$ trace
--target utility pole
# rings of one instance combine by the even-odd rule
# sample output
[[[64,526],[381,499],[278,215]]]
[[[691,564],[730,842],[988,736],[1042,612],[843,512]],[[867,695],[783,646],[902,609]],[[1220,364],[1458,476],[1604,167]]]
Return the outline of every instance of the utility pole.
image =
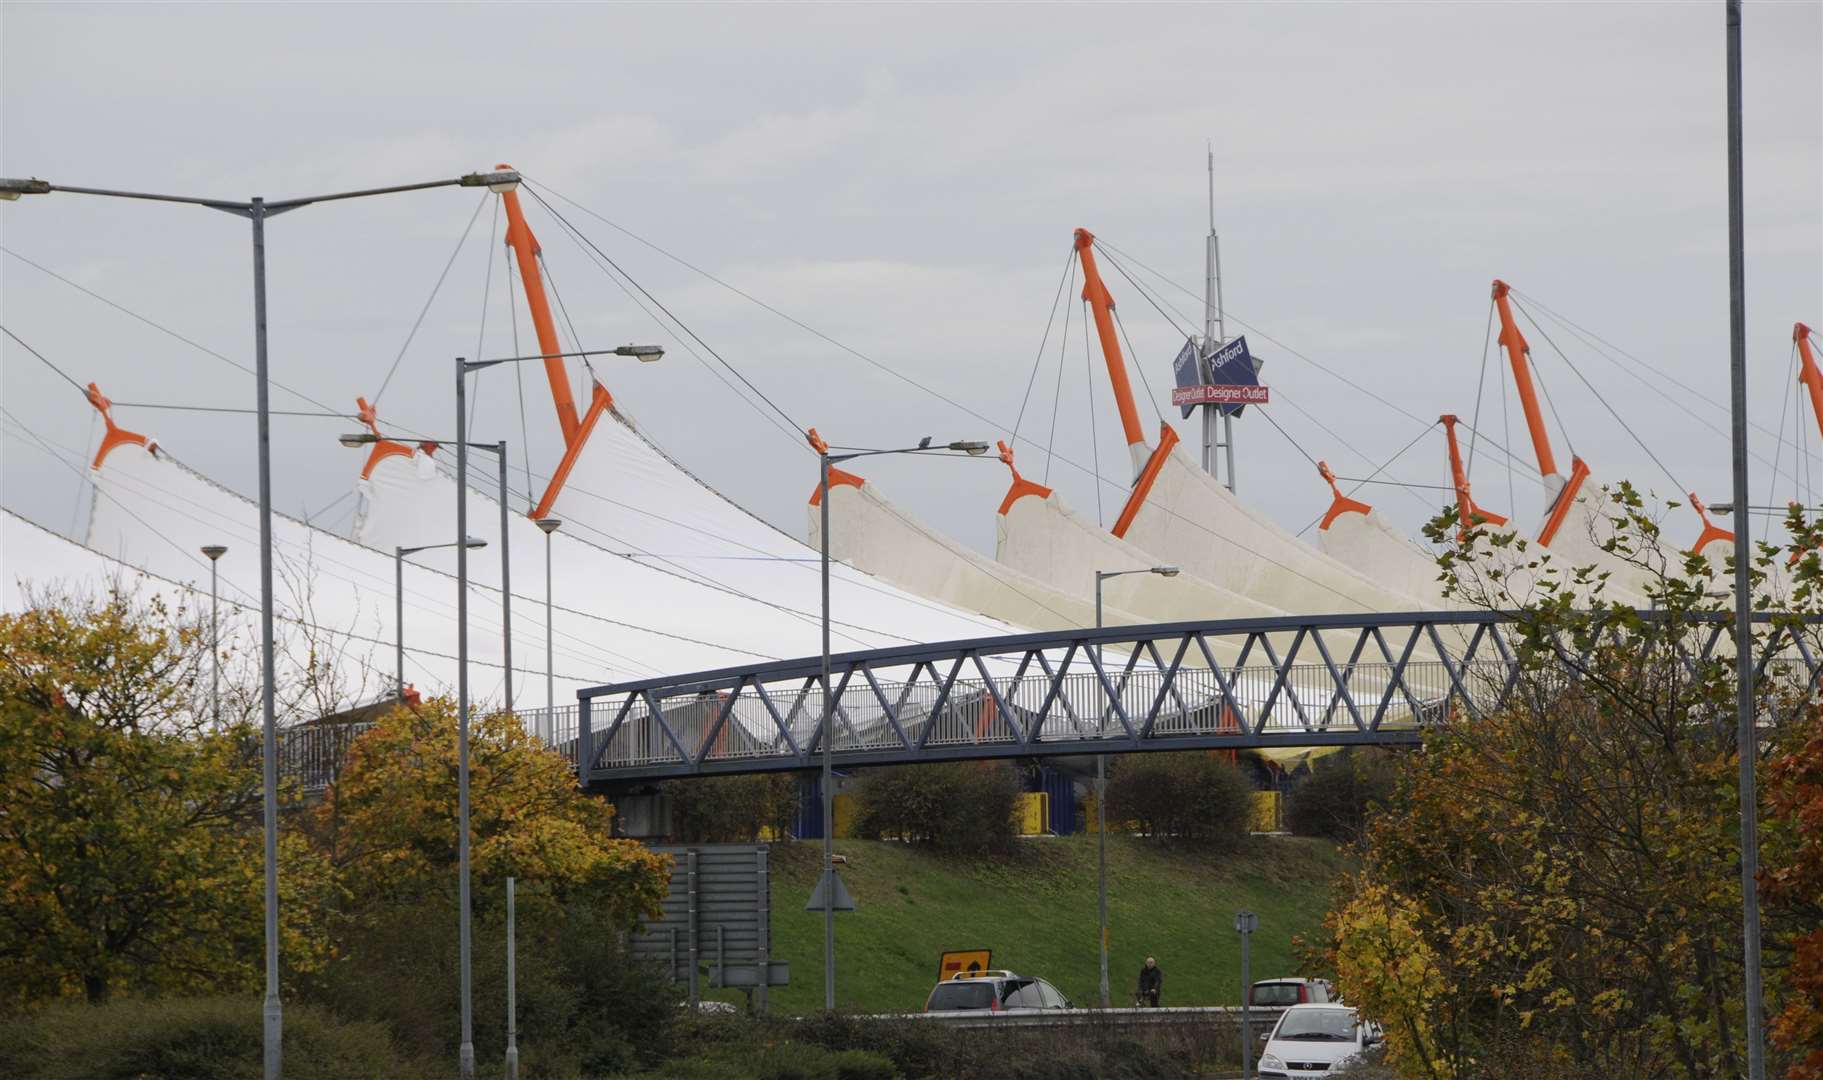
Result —
[[[1745,999],[1745,1030],[1749,1080],[1765,1080],[1760,916],[1757,893],[1758,859],[1756,769],[1758,749],[1753,679],[1750,567],[1752,549],[1749,538],[1747,438],[1744,285],[1741,11],[1740,0],[1728,0],[1725,7],[1729,248],[1731,423],[1733,503],[1743,511],[1735,515],[1735,636],[1736,640],[1740,833]]]

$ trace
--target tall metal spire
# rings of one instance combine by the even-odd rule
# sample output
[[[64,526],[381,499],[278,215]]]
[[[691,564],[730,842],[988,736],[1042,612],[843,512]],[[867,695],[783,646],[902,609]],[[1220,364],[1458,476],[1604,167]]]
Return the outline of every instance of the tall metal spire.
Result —
[[[1225,341],[1218,234],[1216,230],[1213,153],[1211,142],[1207,147],[1209,210],[1209,230],[1206,243],[1205,320],[1202,352],[1206,358]],[[1225,483],[1231,492],[1235,489],[1232,416],[1222,415],[1216,404],[1201,405],[1203,436],[1203,464],[1206,471],[1219,480],[1225,475],[1221,465],[1222,451],[1226,454]]]

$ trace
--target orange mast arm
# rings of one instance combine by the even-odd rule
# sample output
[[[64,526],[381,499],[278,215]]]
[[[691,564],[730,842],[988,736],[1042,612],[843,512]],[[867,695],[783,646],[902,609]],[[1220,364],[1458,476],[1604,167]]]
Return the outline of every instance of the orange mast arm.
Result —
[[[541,248],[524,220],[517,191],[513,190],[502,194],[508,221],[506,240],[515,254],[541,353],[547,357],[544,363],[564,441],[567,446],[574,442],[581,426],[573,397],[568,385],[564,361],[555,355],[562,352],[543,284],[537,257]],[[500,164],[499,169],[511,169],[508,165]]]
[[[1501,325],[1500,341],[1508,354],[1516,385],[1533,443],[1541,474],[1548,476],[1555,475],[1558,471],[1529,370],[1529,346],[1514,321],[1508,298],[1509,286],[1497,278],[1493,283],[1493,295]]]
[[[1819,425],[1819,429],[1823,432],[1823,371],[1820,371],[1809,341],[1810,328],[1800,321],[1794,325],[1793,338],[1799,351],[1800,361],[1799,381],[1808,389],[1813,411],[1813,417]]]
[[[1112,317],[1114,304],[1099,273],[1092,248],[1095,237],[1085,229],[1075,229],[1075,246],[1080,258],[1085,280],[1083,298],[1090,303],[1107,369],[1128,445],[1144,447],[1145,441]]]
[[[1503,525],[1508,522],[1506,517],[1479,507],[1472,499],[1454,428],[1459,418],[1452,414],[1444,414],[1439,418],[1445,429],[1453,487],[1456,494],[1459,517],[1458,540],[1466,540],[1469,528],[1482,524]]]

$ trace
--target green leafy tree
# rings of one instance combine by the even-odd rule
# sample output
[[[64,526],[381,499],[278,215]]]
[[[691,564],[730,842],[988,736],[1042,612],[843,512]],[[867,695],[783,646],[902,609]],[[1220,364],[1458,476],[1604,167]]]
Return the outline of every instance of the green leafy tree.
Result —
[[[1251,801],[1253,787],[1240,770],[1213,751],[1129,755],[1116,763],[1107,788],[1110,820],[1136,823],[1141,830],[1156,838],[1176,838],[1233,846],[1247,835],[1252,812]]]
[[[1734,706],[1735,666],[1728,650],[1697,659],[1727,601],[1718,570],[1702,559],[1667,556],[1640,499],[1625,486],[1610,493],[1600,546],[1612,557],[1607,567],[1551,567],[1519,540],[1478,528],[1441,559],[1457,594],[1480,606],[1516,611],[1517,681],[1495,709],[1480,718],[1459,714],[1427,734],[1423,753],[1404,756],[1396,788],[1367,822],[1361,869],[1341,882],[1330,918],[1331,958],[1343,995],[1386,1025],[1391,1059],[1405,1075],[1434,1077],[1737,1076],[1743,1069]],[[1770,570],[1780,553],[1763,547],[1752,569],[1757,607],[1782,613],[1758,634],[1804,633],[1814,654],[1816,631],[1797,616],[1813,608],[1818,556],[1807,547],[1787,591]],[[1762,712],[1787,733],[1815,721],[1802,703],[1810,691],[1788,645],[1760,688]],[[1479,687],[1491,701],[1507,675],[1503,667]],[[1657,610],[1650,618],[1638,613],[1639,596],[1620,594],[1619,579]],[[1431,526],[1440,542],[1455,530],[1452,514]],[[1774,919],[1770,936],[1782,940],[1794,927]]]
[[[252,731],[238,724],[215,730],[195,707],[198,672],[207,653],[192,622],[155,599],[142,605],[122,586],[96,602],[44,595],[21,614],[0,616],[0,987],[14,1005],[79,994],[96,1003],[121,990],[146,993],[250,988],[257,984],[263,930],[259,747]],[[322,940],[309,923],[309,902],[286,905],[286,956],[301,969],[321,961]],[[287,901],[299,901],[324,883],[305,847],[294,839],[285,844]]]
[[[1300,779],[1290,793],[1286,814],[1288,829],[1296,835],[1325,837],[1342,842],[1354,842],[1364,827],[1370,809],[1391,795],[1397,776],[1397,760],[1391,752],[1372,748],[1346,748],[1318,759],[1308,775]]]
[[[995,761],[896,766],[872,770],[863,775],[858,786],[858,833],[868,838],[897,838],[939,849],[967,853],[1005,852],[1011,849],[1017,837],[1015,814],[1022,786],[1018,771],[1011,764]]]
[[[798,808],[798,782],[793,774],[779,773],[744,776],[714,777],[665,782],[659,789],[670,802],[673,839],[685,843],[751,843],[760,839],[763,831],[781,839],[787,835]]]

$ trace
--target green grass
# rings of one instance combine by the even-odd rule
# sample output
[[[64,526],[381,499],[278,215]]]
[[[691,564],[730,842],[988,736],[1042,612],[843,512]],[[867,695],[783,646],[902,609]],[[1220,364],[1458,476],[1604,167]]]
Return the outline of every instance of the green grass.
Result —
[[[836,852],[850,861],[840,870],[859,910],[837,914],[837,1007],[868,1012],[918,1011],[934,983],[940,951],[991,947],[994,966],[1046,978],[1080,1006],[1097,1001],[1096,843],[1093,835],[1027,840],[1011,858],[971,860],[923,852],[895,842],[837,840]],[[1244,907],[1260,915],[1251,946],[1251,975],[1257,979],[1296,973],[1292,937],[1315,937],[1344,857],[1328,842],[1291,837],[1250,837],[1236,853],[1218,854],[1133,837],[1109,836],[1110,991],[1113,1005],[1128,1006],[1143,958],[1154,954],[1165,973],[1164,1005],[1239,1004],[1239,946],[1232,915]],[[791,963],[791,986],[772,991],[773,1012],[804,1013],[822,1009],[823,925],[821,914],[802,910],[815,881],[819,844],[776,844],[772,849],[773,957]],[[738,1002],[738,992],[714,995]]]

